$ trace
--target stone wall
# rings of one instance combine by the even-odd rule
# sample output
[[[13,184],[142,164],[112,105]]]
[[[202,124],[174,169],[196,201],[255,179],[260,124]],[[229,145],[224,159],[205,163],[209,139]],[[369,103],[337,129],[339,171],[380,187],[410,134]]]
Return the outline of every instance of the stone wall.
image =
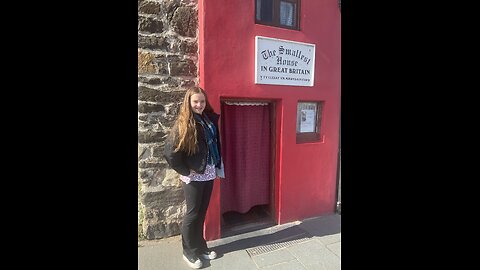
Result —
[[[139,195],[138,209],[139,239],[157,239],[179,234],[181,222],[185,209],[184,197],[178,174],[170,169],[162,156],[164,140],[176,117],[182,100],[187,88],[198,84],[198,5],[196,0],[138,0],[138,167]]]

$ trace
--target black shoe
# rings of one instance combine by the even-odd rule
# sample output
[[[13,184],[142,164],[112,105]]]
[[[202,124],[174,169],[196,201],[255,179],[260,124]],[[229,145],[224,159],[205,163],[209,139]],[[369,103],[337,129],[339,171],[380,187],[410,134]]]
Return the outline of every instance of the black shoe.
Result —
[[[192,268],[197,269],[201,268],[203,264],[202,263],[200,259],[196,256],[186,256],[184,253],[183,257],[184,261]]]

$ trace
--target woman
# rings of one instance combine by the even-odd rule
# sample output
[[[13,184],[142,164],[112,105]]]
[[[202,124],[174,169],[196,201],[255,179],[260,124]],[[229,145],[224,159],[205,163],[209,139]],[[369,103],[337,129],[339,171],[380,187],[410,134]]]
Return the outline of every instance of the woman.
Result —
[[[203,265],[200,258],[208,260],[218,257],[215,252],[208,249],[203,233],[203,225],[213,187],[213,181],[217,176],[216,172],[222,165],[220,151],[220,145],[218,123],[219,115],[215,113],[208,101],[205,91],[199,87],[193,87],[186,92],[178,117],[166,142],[164,150],[164,156],[170,167],[179,173],[186,200],[187,210],[183,220],[181,231],[182,235],[183,258],[191,268],[199,268]]]

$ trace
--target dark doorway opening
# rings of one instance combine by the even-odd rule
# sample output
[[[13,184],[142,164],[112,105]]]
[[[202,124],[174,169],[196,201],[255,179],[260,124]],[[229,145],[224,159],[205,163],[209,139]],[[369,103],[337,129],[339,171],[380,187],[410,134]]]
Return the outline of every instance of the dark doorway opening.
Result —
[[[275,224],[271,217],[270,209],[270,205],[258,205],[253,207],[246,213],[242,214],[235,211],[231,211],[227,212],[222,215],[222,237],[226,237],[230,236],[244,233],[269,227],[275,225]]]

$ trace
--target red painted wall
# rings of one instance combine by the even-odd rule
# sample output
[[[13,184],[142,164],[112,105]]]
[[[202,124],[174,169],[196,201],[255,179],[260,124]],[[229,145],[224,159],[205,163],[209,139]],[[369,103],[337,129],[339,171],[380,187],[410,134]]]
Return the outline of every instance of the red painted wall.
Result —
[[[220,97],[272,99],[277,101],[277,139],[275,176],[277,185],[277,218],[279,224],[334,212],[335,206],[337,157],[339,137],[340,95],[340,59],[341,54],[340,31],[340,13],[337,0],[301,0],[300,19],[300,31],[255,24],[255,0],[206,1],[199,0],[199,62],[200,84],[208,94],[209,100],[215,111],[220,112]],[[255,39],[256,35],[315,44],[315,62],[314,87],[307,87],[254,84],[255,66]],[[298,100],[324,101],[321,128],[325,138],[323,142],[296,144],[296,110]],[[205,230],[207,239],[212,240],[220,237],[220,199],[219,180],[216,181],[207,217]]]

